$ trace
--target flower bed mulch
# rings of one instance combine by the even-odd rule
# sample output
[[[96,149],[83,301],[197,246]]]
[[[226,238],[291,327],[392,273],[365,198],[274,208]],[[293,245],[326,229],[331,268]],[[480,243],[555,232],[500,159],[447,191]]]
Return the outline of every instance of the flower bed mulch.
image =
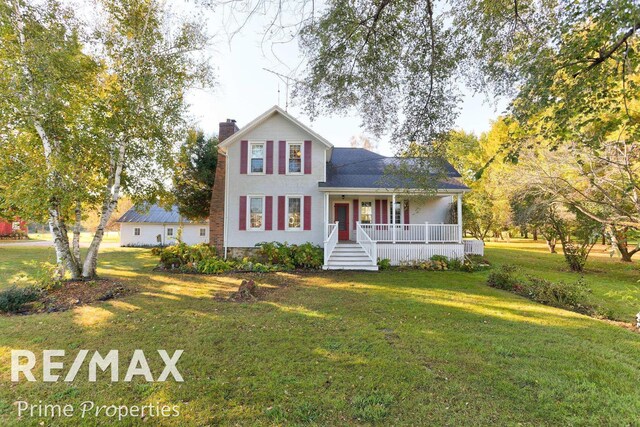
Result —
[[[122,297],[136,291],[133,288],[120,281],[105,278],[86,281],[64,281],[52,289],[47,291],[43,291],[42,296],[35,302],[25,305],[25,310],[19,314],[31,314],[47,312],[57,312],[69,310],[77,306],[100,301],[105,301]]]

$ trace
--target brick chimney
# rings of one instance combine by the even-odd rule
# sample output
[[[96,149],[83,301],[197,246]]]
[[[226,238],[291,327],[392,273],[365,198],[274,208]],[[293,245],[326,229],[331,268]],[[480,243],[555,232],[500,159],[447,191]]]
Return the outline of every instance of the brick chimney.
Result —
[[[215,247],[219,255],[223,255],[224,247],[224,224],[226,165],[226,155],[220,150],[218,150],[217,164],[213,189],[210,207],[209,228],[209,244]],[[239,130],[234,119],[228,119],[219,123],[219,131],[218,138],[219,144]]]

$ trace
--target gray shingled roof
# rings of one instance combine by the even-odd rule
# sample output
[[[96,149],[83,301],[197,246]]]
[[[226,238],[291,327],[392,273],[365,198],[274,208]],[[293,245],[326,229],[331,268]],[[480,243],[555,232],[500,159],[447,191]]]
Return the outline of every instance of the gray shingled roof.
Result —
[[[203,221],[192,221],[180,216],[177,206],[172,206],[171,210],[167,210],[155,204],[151,205],[147,205],[135,206],[130,209],[123,215],[119,218],[117,222],[144,223],[196,223],[203,223]]]
[[[419,188],[423,185],[420,180],[413,179],[405,173],[393,173],[393,171],[410,171],[412,167],[418,170],[425,169],[427,165],[421,164],[425,159],[388,157],[377,154],[362,148],[344,148],[334,147],[331,159],[327,164],[327,181],[319,184],[320,187],[378,188]],[[438,180],[437,189],[465,190],[469,188],[456,179],[462,176],[447,161],[444,166],[446,177]]]

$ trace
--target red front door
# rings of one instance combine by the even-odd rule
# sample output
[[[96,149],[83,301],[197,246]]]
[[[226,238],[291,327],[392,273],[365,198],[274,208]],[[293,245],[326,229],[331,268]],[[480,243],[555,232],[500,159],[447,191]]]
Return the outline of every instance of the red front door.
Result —
[[[349,203],[336,203],[334,206],[334,218],[338,223],[338,240],[349,240]]]

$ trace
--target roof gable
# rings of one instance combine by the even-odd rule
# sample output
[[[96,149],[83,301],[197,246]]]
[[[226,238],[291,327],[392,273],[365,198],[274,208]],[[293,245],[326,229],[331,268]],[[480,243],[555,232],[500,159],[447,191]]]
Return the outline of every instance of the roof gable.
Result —
[[[304,124],[278,106],[275,105],[258,117],[219,144],[219,148],[225,149],[232,144],[243,139],[248,134],[253,130],[265,122],[275,114],[279,114],[280,115],[309,134],[317,141],[323,144],[328,148],[332,148],[333,146],[329,141]]]

